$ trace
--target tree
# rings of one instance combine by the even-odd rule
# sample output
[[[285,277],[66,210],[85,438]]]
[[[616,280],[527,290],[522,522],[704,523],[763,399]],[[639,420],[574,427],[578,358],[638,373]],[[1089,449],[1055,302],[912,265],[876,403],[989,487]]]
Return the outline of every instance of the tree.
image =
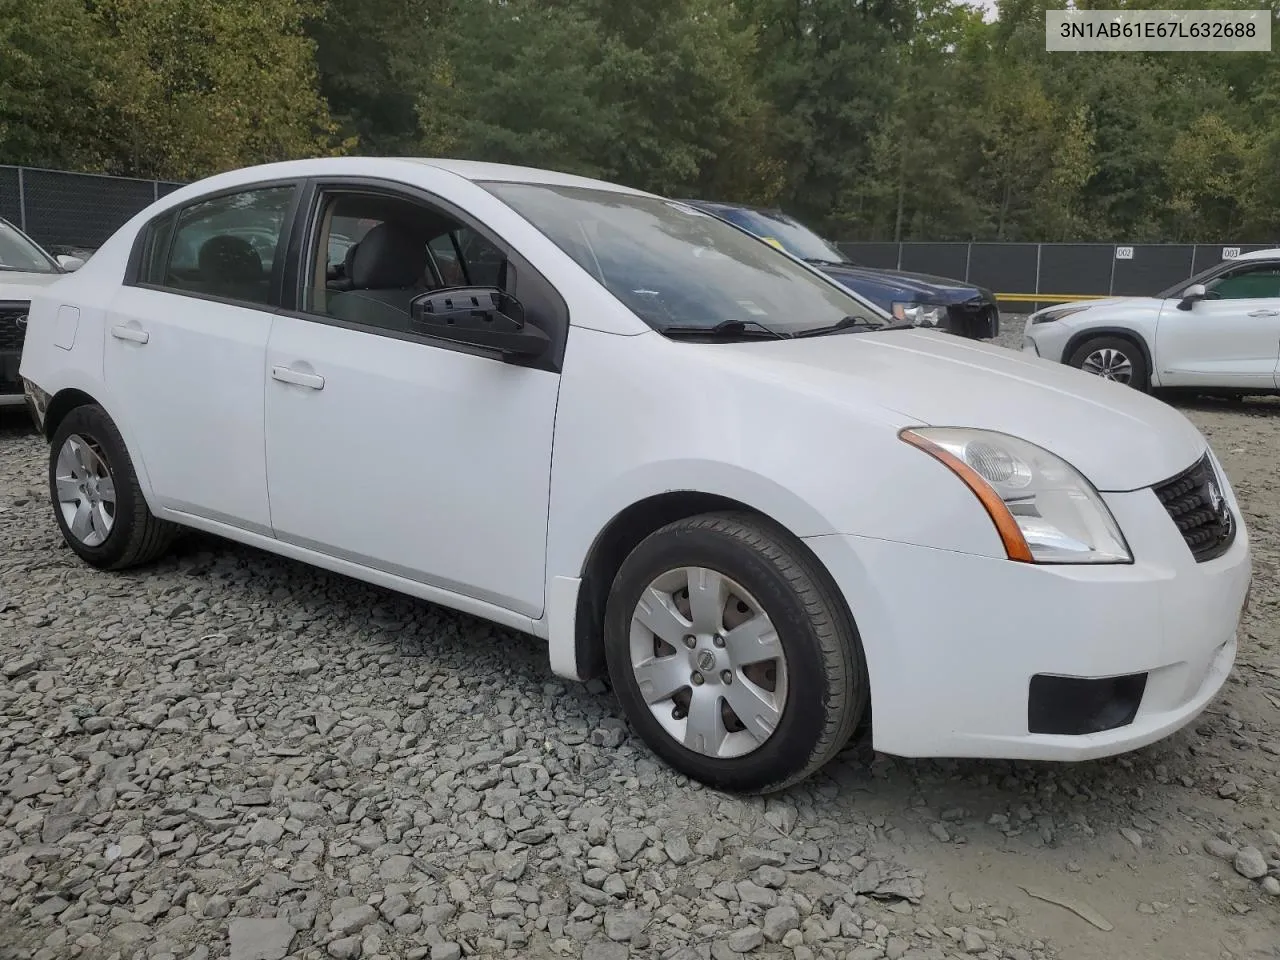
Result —
[[[188,179],[240,165],[312,155],[340,149],[326,104],[318,94],[313,44],[301,31],[306,6],[296,0],[164,0],[97,0],[91,14],[111,56],[110,83],[99,90],[99,106],[106,118],[103,150],[113,171],[148,177]]]

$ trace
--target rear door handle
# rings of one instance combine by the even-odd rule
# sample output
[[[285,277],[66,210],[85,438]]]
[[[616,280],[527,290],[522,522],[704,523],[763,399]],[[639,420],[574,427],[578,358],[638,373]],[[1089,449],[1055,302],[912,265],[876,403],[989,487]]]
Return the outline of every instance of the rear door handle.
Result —
[[[1269,317],[1280,316],[1280,311],[1267,309],[1259,309],[1248,313],[1247,316],[1252,317]]]
[[[323,389],[325,381],[321,375],[304,373],[282,365],[274,365],[272,369],[272,377],[278,381],[302,386],[318,390]]]
[[[112,336],[118,339],[134,342],[141,344],[146,344],[149,340],[149,333],[138,327],[120,324],[112,326],[111,330]]]

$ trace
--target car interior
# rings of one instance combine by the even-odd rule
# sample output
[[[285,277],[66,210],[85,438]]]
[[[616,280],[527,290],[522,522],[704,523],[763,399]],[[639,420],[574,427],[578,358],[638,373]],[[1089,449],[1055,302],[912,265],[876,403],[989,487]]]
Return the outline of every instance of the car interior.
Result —
[[[327,197],[320,210],[306,309],[345,321],[403,332],[411,332],[410,303],[423,292],[467,285],[506,287],[506,258],[482,237],[459,222],[439,212],[404,199],[373,194],[339,193]],[[335,236],[351,241],[347,247],[331,241]]]

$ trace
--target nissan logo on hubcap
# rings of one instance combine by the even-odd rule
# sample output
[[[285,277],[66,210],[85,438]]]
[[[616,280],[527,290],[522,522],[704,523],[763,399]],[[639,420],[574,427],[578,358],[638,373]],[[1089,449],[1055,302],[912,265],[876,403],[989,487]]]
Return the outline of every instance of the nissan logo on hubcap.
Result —
[[[716,661],[715,655],[711,651],[703,650],[697,656],[696,663],[698,668],[704,672],[709,672],[715,667]]]

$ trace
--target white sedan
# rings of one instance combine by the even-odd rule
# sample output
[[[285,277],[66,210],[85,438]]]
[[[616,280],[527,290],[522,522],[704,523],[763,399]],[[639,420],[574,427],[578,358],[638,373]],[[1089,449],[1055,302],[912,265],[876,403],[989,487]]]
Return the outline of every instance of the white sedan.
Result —
[[[1159,389],[1239,395],[1280,393],[1280,249],[1265,249],[1224,261],[1154,296],[1114,298],[1055,306],[1032,313],[1025,324],[1023,350],[1141,390]]]
[[[76,274],[34,300],[21,371],[35,416],[50,441],[48,482],[54,517],[71,549],[92,566],[120,570],[158,557],[181,528],[196,528],[455,608],[546,639],[553,672],[580,680],[608,673],[629,722],[657,754],[686,775],[723,789],[766,792],[800,780],[836,755],[865,720],[878,750],[908,756],[1080,759],[1122,752],[1159,739],[1196,718],[1230,673],[1251,571],[1249,542],[1233,492],[1205,438],[1177,411],[1142,394],[1058,365],[931,331],[898,329],[887,315],[769,244],[686,205],[624,187],[541,170],[461,161],[329,157],[231,171],[172,192],[132,219]]]

